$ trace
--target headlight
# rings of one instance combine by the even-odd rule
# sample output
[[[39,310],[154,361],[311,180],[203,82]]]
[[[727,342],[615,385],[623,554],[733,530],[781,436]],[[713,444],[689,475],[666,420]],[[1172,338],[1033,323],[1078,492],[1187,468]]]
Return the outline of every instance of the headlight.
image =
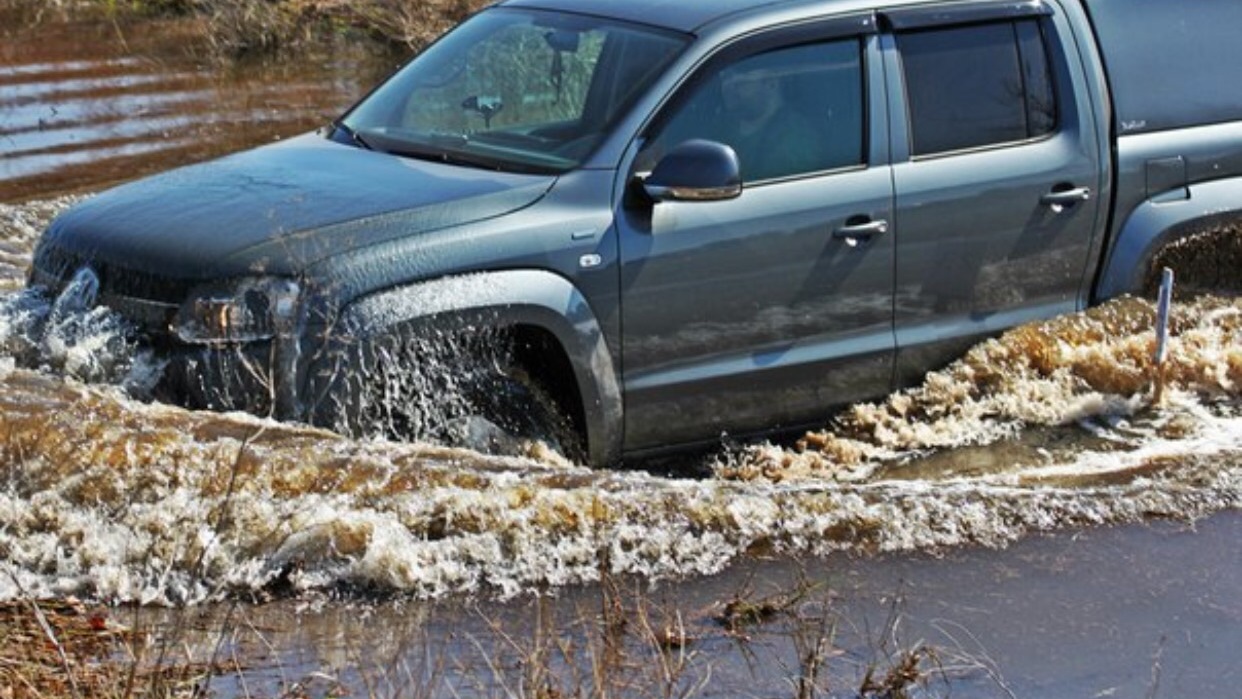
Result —
[[[226,285],[214,285],[197,289],[182,305],[173,324],[173,330],[183,342],[196,344],[239,343],[269,339],[277,335],[291,332],[296,325],[299,288],[295,281],[277,278],[241,279]]]

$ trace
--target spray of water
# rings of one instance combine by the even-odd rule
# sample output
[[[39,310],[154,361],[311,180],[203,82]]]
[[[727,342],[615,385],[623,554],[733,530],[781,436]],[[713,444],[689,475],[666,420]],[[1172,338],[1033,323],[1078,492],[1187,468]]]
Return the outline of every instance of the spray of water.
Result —
[[[120,318],[104,309],[92,309],[99,282],[90,274],[78,274],[57,299],[50,299],[44,289],[19,290],[31,261],[31,252],[38,235],[55,214],[76,202],[78,198],[68,198],[19,206],[0,204],[0,241],[9,253],[11,267],[0,267],[0,277],[10,292],[0,297],[0,350],[9,362],[26,366],[44,366],[83,380],[100,380],[112,375],[115,365],[126,363],[125,340],[126,330]]]
[[[34,243],[52,218],[69,206],[83,199],[79,196],[66,196],[60,198],[17,205],[0,203],[0,291],[16,291],[23,287],[27,271],[31,263]]]
[[[599,578],[601,571],[663,577],[715,573],[746,552],[925,551],[966,544],[1001,546],[1032,531],[1161,517],[1194,518],[1242,505],[1242,301],[1211,297],[1176,305],[1166,405],[1147,406],[1152,336],[1150,303],[1127,299],[1081,314],[1027,326],[981,345],[916,388],[874,404],[857,405],[795,447],[765,446],[722,458],[713,477],[681,481],[639,472],[599,472],[552,460],[484,455],[475,450],[340,434],[237,414],[217,414],[135,401],[110,380],[133,375],[142,359],[126,356],[125,333],[112,319],[24,292],[0,296],[0,337],[8,366],[0,375],[0,555],[12,576],[0,576],[0,600],[32,594],[182,605],[224,598],[365,591],[370,594],[427,597],[480,591],[508,595]],[[427,388],[396,373],[377,384],[387,390]],[[102,379],[104,383],[67,382],[61,374]]]
[[[150,381],[150,354],[139,354],[130,324],[115,312],[93,304],[99,283],[88,270],[76,276],[56,299],[50,299],[44,290],[36,288],[0,297],[0,349],[10,363],[19,366],[38,368],[80,381],[140,386]]]
[[[861,479],[869,476],[880,466],[934,450],[995,443],[1012,437],[1033,426],[1059,426],[1101,418],[1135,415],[1150,405],[1150,388],[1154,373],[1154,307],[1146,300],[1127,298],[1088,311],[1014,329],[999,338],[981,343],[946,369],[928,374],[921,386],[894,394],[883,402],[854,405],[837,417],[829,429],[807,434],[792,450],[769,445],[754,448],[716,466],[720,477],[745,480],[798,478]],[[1168,372],[1174,385],[1192,398],[1211,401],[1237,396],[1242,390],[1242,302],[1218,297],[1203,297],[1176,307]]]

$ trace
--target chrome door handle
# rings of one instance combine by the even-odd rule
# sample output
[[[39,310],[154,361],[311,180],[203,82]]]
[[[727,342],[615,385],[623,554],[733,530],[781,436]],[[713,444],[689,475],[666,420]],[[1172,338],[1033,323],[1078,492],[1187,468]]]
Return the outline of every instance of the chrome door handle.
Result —
[[[1053,191],[1043,195],[1040,199],[1041,203],[1048,206],[1055,213],[1059,213],[1068,207],[1076,203],[1089,200],[1091,196],[1091,191],[1089,187],[1079,187],[1058,191]]]
[[[888,231],[888,220],[879,219],[855,224],[846,224],[833,230],[833,238],[845,240],[852,245],[856,245],[859,240],[865,240]]]

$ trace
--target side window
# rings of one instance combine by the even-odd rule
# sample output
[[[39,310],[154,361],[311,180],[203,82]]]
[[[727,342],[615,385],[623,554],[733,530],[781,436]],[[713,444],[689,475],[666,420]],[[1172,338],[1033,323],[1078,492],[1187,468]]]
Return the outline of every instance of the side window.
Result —
[[[743,179],[748,182],[790,177],[864,163],[864,98],[862,76],[861,42],[857,38],[796,46],[751,55],[729,63],[710,66],[692,84],[690,92],[674,103],[673,111],[661,124],[639,157],[640,169],[650,168],[669,149],[689,139],[707,139],[729,144],[738,155]]]
[[[1057,113],[1048,59],[1038,20],[1027,20],[904,32],[896,36],[903,67],[915,156],[1029,140],[1047,135],[1056,129]]]

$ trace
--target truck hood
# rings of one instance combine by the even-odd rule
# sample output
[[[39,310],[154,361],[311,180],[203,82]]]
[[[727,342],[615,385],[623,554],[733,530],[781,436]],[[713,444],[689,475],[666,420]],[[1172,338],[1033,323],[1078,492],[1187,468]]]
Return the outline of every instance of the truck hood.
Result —
[[[548,175],[510,174],[409,159],[340,144],[309,134],[291,140],[162,174],[109,190],[67,211],[50,226],[43,244],[65,263],[92,263],[172,278],[205,279],[258,273],[294,274],[332,255],[392,239],[495,217],[534,204],[556,180]]]

